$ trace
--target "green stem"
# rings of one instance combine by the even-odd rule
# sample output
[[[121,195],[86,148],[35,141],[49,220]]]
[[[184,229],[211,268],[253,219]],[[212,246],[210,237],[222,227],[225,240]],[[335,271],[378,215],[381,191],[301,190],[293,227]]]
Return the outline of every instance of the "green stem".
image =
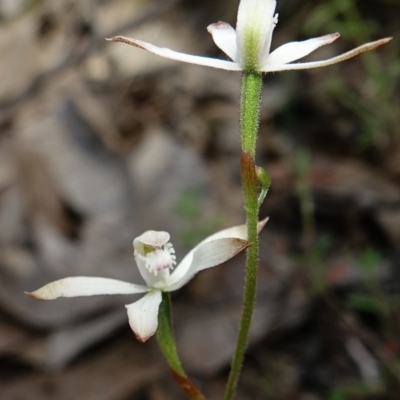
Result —
[[[258,132],[260,115],[262,83],[262,75],[255,73],[247,73],[245,72],[242,77],[242,82],[240,106],[240,123],[241,133],[242,151],[250,154],[253,159],[255,159],[256,143]]]
[[[237,342],[235,352],[232,361],[231,369],[225,393],[224,400],[231,400],[235,393],[241,369],[248,340],[248,336],[251,324],[255,301],[257,278],[258,256],[258,234],[257,230],[258,216],[258,183],[255,164],[256,143],[259,125],[261,102],[262,80],[262,75],[255,73],[251,73],[244,72],[242,79],[242,87],[240,107],[240,118],[242,147],[241,166],[241,174],[244,197],[244,203],[246,215],[246,221],[248,233],[248,239],[251,244],[247,251],[246,268],[246,273],[242,313]]]
[[[183,368],[178,354],[174,338],[173,331],[171,313],[171,302],[169,293],[162,293],[162,301],[160,305],[159,312],[157,334],[156,334],[158,343],[171,369],[173,376],[189,400],[207,400],[204,396],[188,377]]]

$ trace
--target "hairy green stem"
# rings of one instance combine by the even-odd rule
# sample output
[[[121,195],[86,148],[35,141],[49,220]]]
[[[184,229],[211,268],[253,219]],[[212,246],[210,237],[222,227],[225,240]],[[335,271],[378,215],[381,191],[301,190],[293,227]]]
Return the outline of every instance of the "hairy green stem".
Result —
[[[241,175],[244,197],[244,206],[246,214],[246,221],[248,233],[248,239],[251,244],[247,251],[246,268],[246,273],[242,313],[237,342],[235,352],[232,361],[231,369],[224,397],[224,400],[231,400],[235,394],[247,344],[255,302],[257,279],[258,255],[258,234],[257,230],[258,214],[258,183],[255,164],[256,143],[258,131],[261,105],[262,77],[259,73],[245,72],[242,78],[242,86],[240,108],[240,119],[242,148],[241,165]]]
[[[158,325],[157,334],[156,334],[158,343],[171,369],[173,376],[189,400],[206,400],[204,396],[188,377],[183,368],[178,354],[174,338],[173,331],[171,313],[171,302],[169,293],[162,293],[162,301],[159,310]]]
[[[258,133],[260,114],[261,102],[262,80],[262,76],[257,73],[249,73],[245,72],[242,77],[242,82],[240,106],[240,118],[241,138],[242,148],[243,152],[249,153],[253,159],[255,159],[256,143]]]

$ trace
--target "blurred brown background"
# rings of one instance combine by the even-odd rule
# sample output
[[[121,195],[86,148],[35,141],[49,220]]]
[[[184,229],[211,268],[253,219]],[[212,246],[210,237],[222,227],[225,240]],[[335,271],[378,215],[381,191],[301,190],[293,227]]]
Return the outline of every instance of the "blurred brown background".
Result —
[[[132,255],[132,238],[148,229],[169,230],[179,258],[199,240],[217,229],[244,222],[239,174],[238,100],[241,74],[172,62],[119,43],[107,43],[104,38],[120,33],[188,53],[224,58],[205,29],[208,24],[221,20],[235,24],[238,1],[179,0],[0,0],[0,399],[5,400],[85,399],[90,400],[152,400],[183,399],[153,339],[144,345],[137,342],[129,328],[123,305],[134,301],[134,296],[104,296],[37,303],[23,294],[57,278],[75,275],[106,276],[141,283]],[[312,54],[308,60],[328,58],[366,42],[388,36],[396,37],[387,46],[350,61],[323,69],[266,75],[257,163],[270,171],[273,185],[260,214],[271,218],[261,237],[259,294],[249,349],[237,399],[308,400],[398,399],[400,384],[400,273],[400,227],[399,0],[278,0],[279,19],[272,46],[340,31],[343,39]],[[173,297],[178,347],[188,371],[210,399],[221,399],[236,336],[242,291],[244,258],[240,256],[225,265],[202,273]]]

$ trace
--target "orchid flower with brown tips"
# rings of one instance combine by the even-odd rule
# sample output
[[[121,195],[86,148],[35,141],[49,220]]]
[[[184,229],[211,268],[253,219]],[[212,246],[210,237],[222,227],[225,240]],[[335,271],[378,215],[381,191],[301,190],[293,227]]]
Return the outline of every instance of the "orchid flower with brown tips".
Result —
[[[340,33],[333,33],[321,37],[295,42],[287,43],[270,52],[271,43],[273,31],[278,21],[278,14],[275,14],[276,0],[240,0],[237,18],[236,30],[226,22],[219,22],[209,25],[207,29],[211,34],[215,43],[232,61],[223,60],[181,53],[167,48],[161,48],[147,42],[137,39],[121,36],[116,36],[107,40],[115,42],[123,42],[138,48],[144,49],[159,56],[179,61],[233,71],[242,71],[263,73],[290,70],[296,70],[323,67],[343,61],[358,55],[364,52],[372,50],[389,42],[393,38],[386,38],[365,44],[338,56],[326,60],[320,61],[297,63],[291,63],[306,56],[320,47],[332,43],[340,37]]]
[[[158,325],[158,312],[162,297],[162,292],[170,292],[179,289],[193,278],[199,271],[219,265],[230,259],[250,245],[247,239],[247,229],[245,225],[241,225],[223,230],[208,237],[190,251],[176,267],[176,260],[174,248],[169,241],[170,237],[169,233],[161,231],[148,231],[133,240],[134,257],[140,273],[146,284],[140,285],[108,278],[79,276],[61,279],[48,284],[37,290],[27,294],[36,299],[43,300],[51,300],[63,297],[122,294],[131,294],[146,293],[142,298],[126,306],[130,325],[137,338],[143,342],[154,334]],[[258,231],[263,228],[267,220],[258,223]]]

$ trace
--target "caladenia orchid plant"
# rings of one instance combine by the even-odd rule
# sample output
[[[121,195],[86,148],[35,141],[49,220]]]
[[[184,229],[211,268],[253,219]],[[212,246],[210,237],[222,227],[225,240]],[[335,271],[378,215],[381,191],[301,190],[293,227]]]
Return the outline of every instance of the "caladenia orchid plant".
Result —
[[[251,244],[247,250],[246,273],[243,308],[236,349],[233,357],[232,364],[224,399],[229,400],[234,396],[247,342],[254,306],[257,280],[258,242],[257,225],[259,208],[267,193],[270,185],[270,180],[266,171],[255,165],[256,145],[260,116],[262,81],[262,73],[306,69],[328,66],[348,59],[388,43],[393,38],[386,38],[365,44],[343,54],[326,60],[310,62],[294,63],[322,46],[330,44],[339,39],[340,33],[333,33],[321,37],[285,44],[270,52],[273,31],[278,21],[278,16],[275,12],[277,0],[240,0],[237,18],[236,30],[227,23],[219,22],[210,25],[208,29],[215,43],[232,61],[223,60],[181,53],[165,48],[161,48],[138,39],[119,36],[108,39],[113,42],[123,42],[138,48],[146,50],[160,56],[179,61],[233,71],[242,71],[242,85],[240,107],[240,120],[242,151],[241,160],[241,173],[244,196],[244,205],[248,230],[248,239]]]
[[[242,72],[242,85],[240,107],[240,120],[242,151],[240,164],[246,216],[246,226],[220,232],[207,239],[189,253],[171,274],[175,259],[172,247],[168,244],[169,236],[164,232],[147,232],[134,240],[135,258],[146,286],[102,278],[74,277],[54,282],[30,294],[34,298],[45,299],[102,294],[146,293],[142,299],[127,306],[130,325],[140,340],[145,340],[156,331],[161,348],[182,388],[190,399],[205,399],[187,377],[180,364],[172,334],[168,292],[178,289],[189,280],[200,270],[214,266],[227,260],[247,247],[246,274],[243,307],[237,342],[224,399],[229,400],[234,396],[245,351],[254,308],[257,278],[258,250],[258,234],[264,223],[258,223],[259,208],[269,189],[270,181],[267,171],[255,165],[256,145],[260,116],[262,84],[262,73],[306,69],[328,66],[346,60],[364,52],[375,49],[389,42],[392,38],[387,38],[365,44],[338,56],[321,61],[294,63],[322,46],[334,43],[340,36],[339,32],[303,41],[287,43],[270,52],[273,31],[277,23],[276,0],[241,0],[238,11],[236,29],[224,22],[218,22],[207,27],[215,43],[232,61],[190,55],[159,47],[141,40],[122,36],[117,36],[107,40],[114,42],[123,42],[138,48],[147,50],[157,55],[179,61],[227,70]]]
[[[172,328],[169,292],[178,290],[193,278],[198,272],[221,264],[230,259],[250,245],[247,239],[247,225],[241,225],[223,230],[208,237],[191,250],[176,267],[175,251],[170,241],[169,233],[161,231],[148,231],[133,240],[135,262],[146,285],[135,284],[110,278],[81,276],[69,277],[52,282],[33,292],[26,292],[30,296],[39,300],[52,300],[62,297],[71,297],[101,295],[145,294],[142,298],[126,306],[130,326],[138,340],[144,342],[157,332],[157,338],[161,348],[178,382],[190,399],[199,400],[205,398],[188,378],[181,365],[176,348]],[[267,220],[258,223],[258,231],[263,228]]]

